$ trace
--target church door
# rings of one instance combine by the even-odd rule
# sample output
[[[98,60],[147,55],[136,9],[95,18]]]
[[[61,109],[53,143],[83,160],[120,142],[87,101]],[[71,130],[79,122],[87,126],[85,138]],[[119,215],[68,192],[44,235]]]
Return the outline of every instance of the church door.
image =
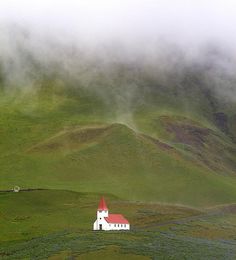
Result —
[[[99,224],[99,230],[102,230],[102,224]]]

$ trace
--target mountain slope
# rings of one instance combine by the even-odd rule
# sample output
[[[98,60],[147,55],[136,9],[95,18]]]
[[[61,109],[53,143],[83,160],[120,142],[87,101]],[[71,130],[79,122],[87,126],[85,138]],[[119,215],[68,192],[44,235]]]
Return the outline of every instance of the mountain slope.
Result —
[[[236,198],[235,160],[235,145],[231,136],[221,130],[214,122],[209,113],[206,115],[196,108],[191,111],[187,111],[175,109],[175,101],[172,105],[168,98],[173,99],[171,92],[167,93],[162,92],[163,98],[162,103],[155,104],[154,100],[159,100],[160,96],[152,94],[148,98],[144,96],[142,100],[150,100],[149,104],[138,103],[127,112],[125,108],[120,110],[106,101],[95,92],[68,85],[62,81],[53,80],[43,82],[41,87],[25,91],[16,90],[9,93],[3,93],[0,101],[1,113],[0,118],[1,144],[0,148],[1,178],[1,189],[9,189],[16,185],[33,188],[63,189],[87,192],[111,193],[124,199],[146,201],[155,201],[184,204],[192,206],[207,206],[235,202]],[[210,105],[202,99],[203,104],[210,110]]]
[[[3,162],[6,172],[3,184],[7,187],[18,185],[23,187],[46,188],[61,188],[79,191],[109,193],[124,198],[132,200],[159,201],[163,202],[176,203],[198,206],[206,206],[227,203],[235,201],[236,197],[235,185],[230,178],[217,175],[211,171],[188,160],[176,149],[144,135],[135,132],[124,125],[115,124],[106,126],[82,128],[67,130],[43,141],[19,154],[14,155],[14,163],[11,155]]]

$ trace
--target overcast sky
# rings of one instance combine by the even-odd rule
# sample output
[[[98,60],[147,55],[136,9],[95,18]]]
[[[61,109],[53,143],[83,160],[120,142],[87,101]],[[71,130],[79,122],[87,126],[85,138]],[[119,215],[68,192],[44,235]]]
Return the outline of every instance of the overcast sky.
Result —
[[[5,21],[17,23],[23,25],[31,26],[36,33],[51,33],[74,36],[95,41],[113,38],[119,38],[125,41],[131,41],[139,38],[152,40],[160,36],[168,38],[175,41],[189,44],[197,44],[203,41],[220,41],[234,46],[236,42],[236,1],[232,0],[144,0],[0,0],[0,21],[2,25]]]

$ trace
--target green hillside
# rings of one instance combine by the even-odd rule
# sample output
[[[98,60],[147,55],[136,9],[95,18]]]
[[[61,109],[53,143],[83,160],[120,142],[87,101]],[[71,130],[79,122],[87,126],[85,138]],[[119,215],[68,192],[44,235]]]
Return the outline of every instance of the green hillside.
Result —
[[[169,93],[165,93],[160,104],[154,102],[155,93],[143,98],[151,102],[144,104],[137,103],[129,112],[120,111],[95,93],[84,89],[67,86],[65,82],[56,80],[43,82],[41,87],[25,91],[13,90],[9,93],[2,93],[0,103],[1,154],[0,158],[1,168],[1,189],[9,189],[17,185],[23,188],[34,188],[63,189],[84,192],[110,193],[123,199],[175,203],[193,206],[206,206],[236,202],[236,181],[235,177],[236,161],[236,148],[231,136],[220,129],[209,115],[205,116],[200,105],[185,113],[181,105],[176,109],[177,102],[167,101],[175,98]],[[209,103],[200,100],[210,111]],[[162,98],[156,94],[156,101]],[[191,96],[188,102],[192,100]]]

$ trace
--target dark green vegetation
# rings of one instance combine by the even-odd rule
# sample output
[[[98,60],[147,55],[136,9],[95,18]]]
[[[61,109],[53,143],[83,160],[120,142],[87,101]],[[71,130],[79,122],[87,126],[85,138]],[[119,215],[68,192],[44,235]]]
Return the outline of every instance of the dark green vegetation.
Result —
[[[106,195],[111,211],[125,213],[132,224],[132,232],[91,232],[92,224],[95,218],[97,202],[100,194],[68,192],[70,191],[43,190],[17,193],[0,193],[1,208],[0,237],[0,251],[1,259],[72,259],[94,259],[95,256],[107,259],[111,256],[122,259],[202,259],[236,259],[236,204],[223,207],[214,208],[202,211],[185,207],[152,203],[127,202],[110,195]]]

